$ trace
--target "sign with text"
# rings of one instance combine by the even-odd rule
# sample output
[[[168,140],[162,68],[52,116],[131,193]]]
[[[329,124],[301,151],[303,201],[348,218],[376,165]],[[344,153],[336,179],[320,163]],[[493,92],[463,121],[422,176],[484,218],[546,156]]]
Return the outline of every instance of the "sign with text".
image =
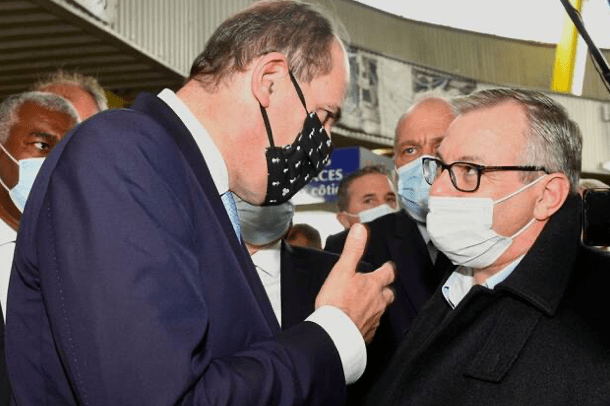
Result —
[[[372,165],[382,165],[389,169],[393,166],[390,158],[377,155],[367,149],[360,147],[347,147],[345,148],[336,148],[333,152],[331,158],[319,175],[316,177],[305,187],[292,198],[292,203],[296,205],[321,203],[326,202],[335,202],[340,182],[349,174],[365,166]]]

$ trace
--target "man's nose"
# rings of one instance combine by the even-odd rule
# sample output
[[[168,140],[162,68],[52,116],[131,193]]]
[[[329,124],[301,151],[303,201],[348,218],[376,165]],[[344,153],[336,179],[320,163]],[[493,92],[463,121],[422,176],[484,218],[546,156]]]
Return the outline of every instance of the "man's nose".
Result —
[[[435,180],[431,186],[429,194],[432,196],[449,196],[454,195],[457,191],[451,182],[449,170],[443,170],[439,176]]]

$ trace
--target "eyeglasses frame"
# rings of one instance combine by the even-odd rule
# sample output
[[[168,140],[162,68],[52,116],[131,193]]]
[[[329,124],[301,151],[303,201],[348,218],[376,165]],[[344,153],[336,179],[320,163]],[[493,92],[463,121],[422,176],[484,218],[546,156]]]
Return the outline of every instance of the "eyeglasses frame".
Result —
[[[426,162],[435,161],[441,168],[440,176],[444,170],[448,170],[452,185],[459,191],[467,193],[476,192],[480,185],[481,175],[486,172],[505,171],[526,171],[531,172],[542,171],[548,174],[552,173],[545,167],[541,166],[523,165],[525,166],[486,166],[464,161],[456,161],[450,164],[446,164],[441,159],[430,157],[422,157],[422,167],[426,167]],[[471,166],[477,170],[477,180],[476,187],[471,190],[465,190],[458,187],[452,167],[457,164],[465,164]],[[425,176],[424,179],[428,184],[432,185]]]

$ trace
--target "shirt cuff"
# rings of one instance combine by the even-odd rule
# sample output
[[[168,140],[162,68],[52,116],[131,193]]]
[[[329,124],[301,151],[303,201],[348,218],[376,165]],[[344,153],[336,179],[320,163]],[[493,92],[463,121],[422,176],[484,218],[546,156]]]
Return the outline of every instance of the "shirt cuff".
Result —
[[[360,332],[353,322],[343,311],[336,307],[332,306],[321,306],[305,320],[319,324],[330,336],[338,351],[343,368],[346,384],[351,384],[357,381],[361,376],[365,369],[367,361],[367,356],[365,342]]]

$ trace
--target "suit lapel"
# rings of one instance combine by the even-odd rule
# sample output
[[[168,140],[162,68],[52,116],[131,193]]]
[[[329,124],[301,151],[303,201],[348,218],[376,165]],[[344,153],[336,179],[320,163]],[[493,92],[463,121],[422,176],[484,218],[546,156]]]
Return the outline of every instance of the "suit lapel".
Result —
[[[398,279],[407,293],[408,297],[415,309],[419,309],[429,298],[435,287],[429,280],[433,267],[426,245],[415,223],[402,211],[397,214],[394,232],[387,234],[388,247],[392,258],[395,261],[398,272]]]
[[[132,108],[150,115],[165,128],[167,133],[171,135],[194,174],[207,197],[234,253],[247,280],[266,320],[273,334],[279,332],[279,325],[261,281],[243,243],[238,240],[223,203],[214,184],[206,163],[191,133],[180,119],[167,104],[156,96],[144,93],[138,96]]]

